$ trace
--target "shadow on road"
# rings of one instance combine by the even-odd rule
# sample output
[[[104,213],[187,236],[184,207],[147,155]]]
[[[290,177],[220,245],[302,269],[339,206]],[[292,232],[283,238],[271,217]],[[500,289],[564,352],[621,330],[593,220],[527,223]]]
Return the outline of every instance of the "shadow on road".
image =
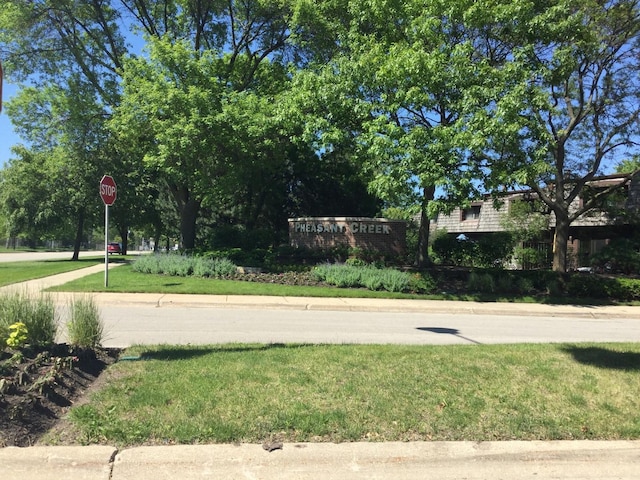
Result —
[[[456,337],[475,344],[481,344],[481,342],[476,341],[460,334],[460,332],[458,329],[441,327],[418,327],[417,330],[425,331],[433,333],[441,334],[445,334],[452,335]]]

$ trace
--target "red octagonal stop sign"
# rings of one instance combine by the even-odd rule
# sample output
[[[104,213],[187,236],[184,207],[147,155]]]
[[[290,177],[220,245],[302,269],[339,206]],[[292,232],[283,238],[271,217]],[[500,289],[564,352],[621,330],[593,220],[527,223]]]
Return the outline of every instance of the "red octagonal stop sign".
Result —
[[[116,184],[114,180],[111,176],[104,175],[100,182],[100,195],[105,205],[111,206],[116,200],[117,192]]]

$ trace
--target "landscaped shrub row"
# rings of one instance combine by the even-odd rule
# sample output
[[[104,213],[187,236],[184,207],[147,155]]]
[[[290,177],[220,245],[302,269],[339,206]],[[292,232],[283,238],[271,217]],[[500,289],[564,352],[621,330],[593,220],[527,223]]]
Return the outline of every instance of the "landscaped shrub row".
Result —
[[[237,266],[227,258],[197,257],[185,255],[172,254],[142,255],[133,263],[132,269],[137,272],[155,274],[164,274],[172,276],[188,276],[192,275],[202,277],[221,277],[233,274],[237,272]]]
[[[436,285],[432,278],[427,274],[404,272],[392,269],[382,269],[370,266],[327,264],[322,264],[313,268],[311,274],[314,280],[323,282],[343,288],[367,288],[371,290],[385,290],[391,292],[406,292],[427,293],[433,291]],[[134,261],[132,269],[140,273],[163,274],[175,276],[228,277],[237,275],[237,268],[235,264],[226,258],[216,258],[209,256],[198,257],[174,254],[159,254],[140,257]],[[251,275],[246,278],[254,279],[255,275]]]
[[[432,251],[438,264],[488,268],[504,266],[509,262],[516,244],[510,233],[506,232],[497,232],[483,235],[479,240],[462,239],[453,234],[449,234],[444,230],[438,230],[432,244]]]
[[[360,259],[350,259],[344,264],[324,263],[316,266],[308,273],[295,275],[291,278],[287,277],[286,284],[298,284],[300,279],[304,277],[304,286],[317,281],[343,288],[363,288],[393,292],[406,292],[424,294],[440,291],[457,294],[466,293],[490,295],[534,295],[539,296],[607,299],[613,301],[640,301],[640,279],[618,278],[585,274],[561,274],[547,270],[531,271],[515,271],[499,269],[479,269],[433,270],[436,280],[427,272],[409,272],[363,264]],[[241,279],[274,283],[274,279],[265,274],[239,275],[235,264],[225,257],[217,258],[210,256],[190,256],[174,254],[142,256],[134,262],[133,269],[138,272],[170,275]]]
[[[323,263],[334,263],[341,264],[353,261],[368,265],[373,264],[378,265],[395,266],[402,265],[406,263],[402,257],[369,250],[341,245],[329,248],[317,249],[300,248],[284,245],[272,249],[256,248],[247,251],[240,248],[226,248],[194,252],[195,257],[227,258],[237,265],[248,267],[258,267],[265,271],[273,273],[282,273],[288,271],[309,271],[313,266]]]
[[[621,301],[640,301],[640,279],[619,278],[587,275],[573,275],[567,284],[567,292],[570,296],[592,298],[600,298]]]
[[[468,291],[473,293],[496,294],[514,294],[518,295],[537,294],[543,294],[555,297],[566,296],[578,298],[589,298],[606,299],[614,301],[640,301],[640,279],[608,277],[600,275],[582,274],[560,274],[548,271],[509,271],[499,270],[483,271],[470,271],[466,284]]]
[[[362,287],[372,290],[385,290],[391,292],[408,292],[425,293],[431,291],[435,288],[435,284],[429,276],[404,272],[392,269],[381,269],[370,266],[338,265],[333,264],[325,264],[314,267],[312,273],[316,278],[329,284],[345,288],[357,288]]]

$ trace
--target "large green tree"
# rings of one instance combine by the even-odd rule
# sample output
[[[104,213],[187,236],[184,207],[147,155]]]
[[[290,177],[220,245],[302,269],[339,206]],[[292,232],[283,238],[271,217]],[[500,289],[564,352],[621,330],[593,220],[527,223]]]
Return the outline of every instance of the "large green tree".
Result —
[[[343,2],[345,16],[335,29],[339,36],[335,53],[328,65],[318,68],[318,80],[303,79],[313,91],[318,91],[323,99],[327,99],[325,121],[314,125],[325,148],[331,148],[339,137],[352,136],[364,167],[368,173],[370,189],[392,206],[416,206],[421,219],[415,263],[422,266],[428,263],[429,220],[438,208],[448,208],[456,202],[465,201],[479,185],[472,181],[473,170],[469,167],[467,150],[458,142],[459,124],[466,110],[465,93],[482,81],[478,73],[484,63],[499,61],[505,55],[496,50],[492,50],[484,34],[485,24],[493,22],[490,5],[479,6],[474,12],[475,3],[463,0],[442,2],[391,0],[377,2],[355,1]],[[335,12],[340,2],[332,2],[330,8]],[[436,202],[436,190],[442,192]]]
[[[299,65],[315,53],[308,40],[315,21],[312,9],[304,1],[266,2],[177,1],[173,2],[136,2],[128,7],[143,29],[150,44],[149,55],[126,60],[124,71],[125,96],[111,125],[129,145],[139,142],[147,147],[143,157],[146,164],[155,170],[168,186],[179,210],[183,246],[188,249],[195,247],[197,220],[202,207],[213,208],[224,205],[244,191],[244,219],[248,227],[255,225],[267,202],[276,172],[284,170],[291,150],[286,134],[287,127],[274,121],[275,112],[272,107],[288,87],[287,65]]]
[[[555,224],[553,270],[567,271],[567,244],[571,222],[602,203],[602,199],[624,185],[630,178],[618,185],[585,196],[589,182],[602,173],[620,156],[637,154],[640,112],[640,11],[637,1],[548,0],[537,2],[516,2],[519,11],[511,20],[505,19],[501,29],[494,32],[495,40],[510,52],[507,61],[484,72],[490,83],[473,99],[468,91],[469,104],[475,107],[467,122],[467,141],[479,162],[486,167],[487,187],[492,190],[507,185],[528,185],[553,213]]]
[[[334,91],[336,82],[348,89],[348,99],[358,99],[352,110],[366,109],[357,136],[366,155],[363,160],[374,176],[370,186],[391,203],[411,202],[421,204],[422,220],[417,263],[425,263],[429,212],[446,206],[444,201],[431,202],[438,190],[450,206],[478,192],[497,192],[520,184],[533,188],[555,216],[554,270],[566,270],[566,246],[570,223],[596,205],[617,186],[587,197],[577,209],[573,208],[588,182],[602,172],[618,150],[635,148],[638,136],[638,2],[623,0],[609,2],[565,0],[475,2],[463,0],[435,2],[388,0],[375,3],[355,0],[346,2],[347,19],[341,23],[337,54],[321,74],[329,79],[327,90]]]

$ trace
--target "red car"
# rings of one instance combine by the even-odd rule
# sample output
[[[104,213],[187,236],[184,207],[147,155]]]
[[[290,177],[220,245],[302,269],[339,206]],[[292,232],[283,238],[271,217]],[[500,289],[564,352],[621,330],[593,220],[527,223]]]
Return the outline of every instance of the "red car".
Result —
[[[113,243],[109,243],[107,247],[107,250],[108,254],[122,254],[122,252],[120,244],[115,242]]]

